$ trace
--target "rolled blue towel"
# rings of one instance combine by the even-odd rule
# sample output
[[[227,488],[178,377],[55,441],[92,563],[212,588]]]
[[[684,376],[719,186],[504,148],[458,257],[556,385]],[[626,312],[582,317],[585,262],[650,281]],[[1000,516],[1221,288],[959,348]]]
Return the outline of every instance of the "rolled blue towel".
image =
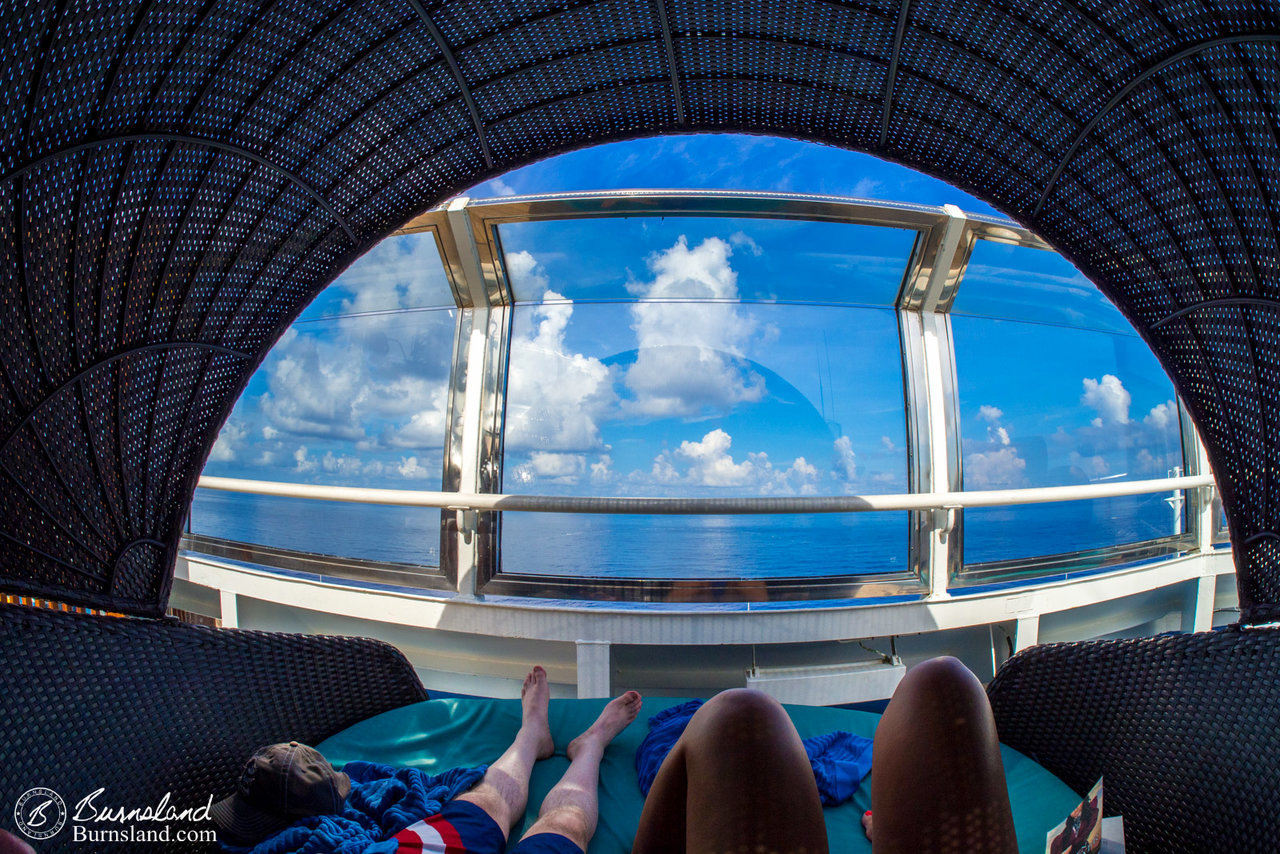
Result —
[[[873,740],[844,731],[836,731],[802,740],[814,774],[823,806],[835,806],[851,798],[871,768]],[[636,750],[635,763],[640,789],[647,796],[662,763],[703,701],[691,700],[656,713],[649,721],[649,732]]]
[[[851,798],[871,769],[873,740],[844,731],[835,731],[802,740],[814,773],[822,803],[826,806],[835,806]]]

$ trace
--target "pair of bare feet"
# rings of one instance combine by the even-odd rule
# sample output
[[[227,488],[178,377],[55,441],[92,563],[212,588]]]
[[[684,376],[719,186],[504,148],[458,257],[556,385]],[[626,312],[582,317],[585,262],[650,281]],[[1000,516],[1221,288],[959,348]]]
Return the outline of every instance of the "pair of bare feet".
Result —
[[[537,818],[524,837],[551,832],[563,836],[585,851],[595,830],[598,818],[598,781],[600,764],[609,743],[637,717],[643,701],[637,692],[630,691],[608,702],[592,725],[570,742],[566,749],[570,764],[559,781],[544,797]],[[459,798],[479,806],[509,834],[527,804],[529,778],[534,762],[551,757],[555,748],[549,724],[549,686],[545,669],[536,665],[525,678],[521,692],[522,722],[515,739],[501,758],[491,764],[480,784]]]
[[[567,756],[572,762],[582,750],[602,750],[637,717],[642,705],[641,695],[634,691],[627,691],[607,704],[597,719],[588,729],[571,741],[566,750]],[[522,729],[526,729],[538,740],[537,759],[546,759],[554,754],[554,744],[549,725],[549,706],[550,692],[545,669],[540,665],[534,667],[525,678],[521,691],[522,711]]]

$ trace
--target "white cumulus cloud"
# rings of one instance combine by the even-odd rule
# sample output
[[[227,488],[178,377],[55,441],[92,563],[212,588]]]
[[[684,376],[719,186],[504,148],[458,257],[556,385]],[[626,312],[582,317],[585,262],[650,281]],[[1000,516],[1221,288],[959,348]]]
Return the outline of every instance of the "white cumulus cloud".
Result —
[[[415,398],[423,408],[414,411],[406,423],[388,432],[386,442],[390,447],[405,448],[435,449],[442,446],[446,421],[448,389],[442,385],[424,389]]]
[[[754,465],[750,459],[736,463],[728,452],[732,442],[730,435],[718,428],[706,434],[699,442],[683,441],[675,453],[691,462],[687,478],[696,485],[709,486],[741,486],[753,481]]]
[[[516,477],[519,482],[528,483],[543,479],[559,482],[576,482],[579,476],[587,471],[586,455],[582,454],[555,452],[534,451],[528,460],[516,467]]]
[[[548,278],[534,256],[526,250],[505,253],[504,257],[507,274],[515,291],[526,299],[542,299],[549,286]]]
[[[751,252],[751,254],[757,257],[763,255],[764,250],[751,236],[742,231],[738,231],[730,235],[729,242],[735,249],[745,249]]]
[[[1023,484],[1026,461],[1020,458],[1015,447],[1010,446],[987,452],[969,454],[965,460],[964,481],[966,489],[988,489],[1016,487]]]
[[[1129,422],[1129,409],[1131,402],[1131,395],[1124,387],[1120,379],[1112,374],[1106,374],[1099,380],[1083,378],[1083,393],[1080,399],[1081,403],[1094,409],[1100,416],[1094,420],[1094,427],[1109,423],[1114,424],[1124,424]]]
[[[402,457],[397,470],[401,477],[408,479],[424,479],[432,477],[440,477],[441,473],[439,469],[435,469],[422,465],[417,456]]]
[[[834,441],[833,445],[835,457],[834,464],[834,472],[837,477],[849,481],[853,480],[857,477],[856,455],[852,447],[852,440],[846,435],[842,435]]]
[[[593,482],[598,483],[607,483],[612,482],[615,478],[615,474],[612,468],[612,458],[607,455],[601,455],[599,459],[590,465],[590,477]]]
[[[748,452],[743,459],[735,459],[731,451],[733,438],[721,428],[715,428],[696,441],[685,440],[673,451],[665,451],[655,457],[650,473],[650,482],[662,485],[682,484],[686,486],[707,488],[734,487],[743,492],[763,494],[816,494],[821,472],[802,456],[796,457],[787,468],[775,467],[766,452]]]
[[[1004,412],[995,406],[987,405],[981,405],[977,417],[988,424],[987,429],[987,440],[997,445],[1006,446],[1010,445],[1011,441],[1008,431],[1001,423]]]
[[[992,424],[997,424],[1003,416],[1003,411],[994,406],[988,405],[983,405],[979,407],[978,418]]]
[[[713,236],[691,249],[682,235],[672,247],[652,257],[649,264],[654,277],[651,282],[634,284],[630,289],[641,299],[678,301],[639,302],[631,308],[639,352],[635,363],[628,368],[623,379],[635,398],[625,405],[633,413],[656,417],[691,416],[709,411],[722,412],[740,403],[759,402],[765,392],[765,380],[745,366],[745,349],[757,331],[757,325],[734,304],[689,302],[683,300],[734,300],[738,298],[737,275],[728,262],[733,250],[730,244]]]
[[[452,304],[451,291],[446,279],[435,240],[429,233],[393,237],[379,243],[363,256],[335,281],[334,286],[350,294],[341,303],[342,313],[359,313]],[[352,324],[353,334],[361,335],[363,329],[373,334],[384,329],[376,324]],[[386,317],[385,323],[396,323],[394,317]]]
[[[248,426],[234,419],[229,419],[224,425],[219,434],[209,455],[209,462],[229,462],[235,460],[248,433]]]
[[[516,190],[500,178],[495,178],[486,183],[496,195],[504,197],[517,195]]]
[[[1143,419],[1144,423],[1158,430],[1176,429],[1179,425],[1179,418],[1177,406],[1173,400],[1168,400],[1152,408]]]
[[[570,351],[565,344],[565,332],[575,308],[555,291],[548,290],[543,293],[547,301],[520,315],[512,338],[509,367],[505,443],[511,450],[536,449],[547,451],[588,451],[604,448],[598,423],[615,408],[616,398],[610,371],[599,359]]]
[[[308,473],[316,470],[319,464],[311,457],[310,457],[306,446],[299,446],[294,452],[293,457],[295,464],[295,471],[302,473]]]
[[[361,371],[347,359],[336,356],[335,348],[310,336],[300,336],[291,329],[276,346],[275,360],[267,369],[268,392],[261,399],[261,410],[274,430],[294,435],[355,441],[364,437],[363,427],[356,411],[356,402],[364,392],[366,380]]]

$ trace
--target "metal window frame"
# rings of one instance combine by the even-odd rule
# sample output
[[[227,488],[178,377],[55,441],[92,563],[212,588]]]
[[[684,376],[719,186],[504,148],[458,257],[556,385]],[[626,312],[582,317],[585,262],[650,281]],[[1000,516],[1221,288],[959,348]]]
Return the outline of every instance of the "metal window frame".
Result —
[[[1212,487],[1192,489],[1184,513],[1185,525],[1182,534],[1069,552],[969,563],[960,560],[953,568],[950,586],[957,589],[1011,581],[1032,581],[1071,573],[1095,571],[1195,552],[1210,552],[1215,544],[1212,508],[1216,499],[1216,489]],[[977,217],[968,253],[982,240],[1055,252],[1051,245],[1026,230],[1008,227],[990,218]],[[1187,475],[1211,474],[1207,454],[1184,404],[1175,392],[1179,414],[1180,440],[1184,469]],[[955,430],[954,435],[958,469],[961,446],[958,391],[953,401]],[[955,539],[963,541],[963,510],[957,510]],[[960,285],[959,280],[943,310],[949,313]],[[960,274],[961,282],[968,265],[967,255]],[[952,350],[952,379],[954,383],[954,354]]]
[[[688,190],[643,190],[566,193],[479,200],[458,197],[413,219],[396,234],[433,230],[459,309],[448,413],[443,487],[444,491],[500,493],[505,396],[514,298],[504,265],[498,227],[506,223],[595,218],[674,216],[792,219],[911,229],[918,234],[894,307],[898,316],[908,445],[906,459],[910,492],[959,492],[963,477],[958,392],[950,312],[978,239],[1052,251],[1051,246],[1023,227],[1001,218],[964,213],[958,208],[782,193]],[[441,516],[441,571],[462,597],[482,597],[485,593],[538,597],[640,601],[785,601],[911,595],[944,598],[949,590],[997,580],[1028,579],[1213,546],[1212,530],[1205,534],[1213,490],[1196,490],[1197,512],[1187,512],[1190,530],[1180,538],[966,566],[963,560],[964,520],[961,508],[909,511],[907,571],[893,573],[752,579],[620,579],[564,577],[524,574],[501,567],[500,512],[445,509]],[[1189,473],[1208,471],[1202,447],[1184,416],[1183,447]]]

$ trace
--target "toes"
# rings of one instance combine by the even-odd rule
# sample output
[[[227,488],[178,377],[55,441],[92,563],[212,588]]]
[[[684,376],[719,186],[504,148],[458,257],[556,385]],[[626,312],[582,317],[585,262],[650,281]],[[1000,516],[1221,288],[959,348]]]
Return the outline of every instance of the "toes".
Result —
[[[638,692],[632,691],[628,691],[622,697],[622,705],[624,709],[629,715],[633,716],[637,714],[642,704],[642,699]]]
[[[546,670],[540,665],[536,665],[525,677],[522,687],[522,696],[531,688],[537,686],[546,682]]]

